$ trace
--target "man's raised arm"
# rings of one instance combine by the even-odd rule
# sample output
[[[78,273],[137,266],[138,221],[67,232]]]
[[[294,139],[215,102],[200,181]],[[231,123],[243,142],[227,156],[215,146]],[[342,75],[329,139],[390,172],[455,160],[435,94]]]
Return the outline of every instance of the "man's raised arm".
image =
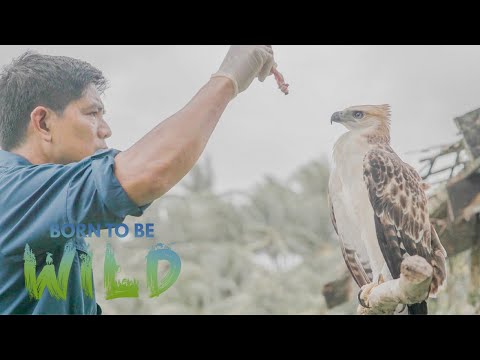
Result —
[[[270,74],[275,64],[271,47],[266,45],[235,45],[230,48],[220,68],[183,109],[161,123],[130,148],[115,157],[115,175],[129,196],[137,205],[142,206],[152,202],[167,192],[187,174],[198,160],[219,120],[229,102],[242,91],[246,90],[256,77],[262,82]]]

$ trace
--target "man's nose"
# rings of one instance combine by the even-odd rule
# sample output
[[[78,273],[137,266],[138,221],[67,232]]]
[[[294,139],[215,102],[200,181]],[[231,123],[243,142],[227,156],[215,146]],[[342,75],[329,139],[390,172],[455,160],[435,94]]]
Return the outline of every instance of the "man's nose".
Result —
[[[107,139],[107,138],[111,137],[112,133],[111,129],[108,124],[104,121],[103,120],[99,128],[98,133],[99,137],[103,139]]]

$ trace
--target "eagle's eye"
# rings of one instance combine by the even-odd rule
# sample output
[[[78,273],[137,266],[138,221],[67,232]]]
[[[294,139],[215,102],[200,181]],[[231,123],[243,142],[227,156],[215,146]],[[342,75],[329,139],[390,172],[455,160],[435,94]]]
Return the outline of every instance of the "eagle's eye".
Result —
[[[360,111],[356,111],[353,113],[353,117],[356,119],[362,119],[364,117],[364,113]]]

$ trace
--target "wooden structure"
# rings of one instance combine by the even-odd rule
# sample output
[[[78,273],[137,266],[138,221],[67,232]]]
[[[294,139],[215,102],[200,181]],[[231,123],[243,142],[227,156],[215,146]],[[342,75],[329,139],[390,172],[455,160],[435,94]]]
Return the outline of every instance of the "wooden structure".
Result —
[[[436,226],[441,240],[447,251],[448,255],[452,256],[467,249],[477,246],[479,238],[480,190],[480,108],[454,120],[462,136],[461,140],[455,144],[457,154],[455,163],[452,167],[460,166],[463,168],[454,176],[450,176],[443,185],[430,195],[430,212],[432,221]],[[462,162],[458,161],[461,156],[462,151],[466,160]],[[428,181],[428,175],[424,178]]]

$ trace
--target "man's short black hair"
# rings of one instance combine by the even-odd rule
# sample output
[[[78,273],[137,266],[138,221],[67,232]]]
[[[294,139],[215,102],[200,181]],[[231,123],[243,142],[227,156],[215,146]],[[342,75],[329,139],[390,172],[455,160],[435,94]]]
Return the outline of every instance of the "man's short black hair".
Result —
[[[93,84],[101,95],[109,85],[101,71],[84,61],[68,57],[44,55],[32,51],[28,51],[3,68],[0,74],[0,147],[8,151],[17,147],[25,141],[26,133],[30,119],[31,112],[38,106],[44,106],[61,115],[69,103],[82,97],[83,93],[89,85]]]

